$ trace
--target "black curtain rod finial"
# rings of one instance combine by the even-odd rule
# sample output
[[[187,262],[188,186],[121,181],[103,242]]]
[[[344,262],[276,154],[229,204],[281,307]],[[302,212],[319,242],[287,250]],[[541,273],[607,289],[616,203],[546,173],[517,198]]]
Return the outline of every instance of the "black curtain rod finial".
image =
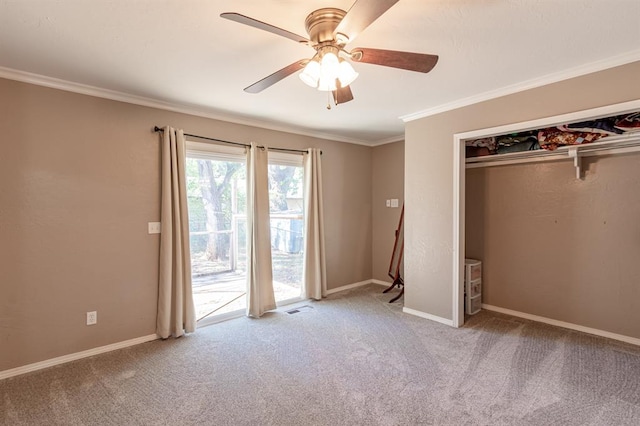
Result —
[[[155,126],[153,130],[155,132],[163,132],[164,129],[161,128],[157,126]]]

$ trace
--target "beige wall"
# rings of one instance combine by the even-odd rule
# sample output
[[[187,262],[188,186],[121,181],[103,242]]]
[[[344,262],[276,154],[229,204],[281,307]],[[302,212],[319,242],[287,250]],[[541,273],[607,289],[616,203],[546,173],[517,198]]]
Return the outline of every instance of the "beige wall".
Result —
[[[372,157],[372,215],[373,225],[372,236],[373,240],[372,253],[372,278],[378,280],[392,282],[388,274],[389,265],[395,239],[395,232],[397,228],[404,199],[404,141],[374,147]],[[386,199],[399,199],[399,208],[386,208]]]
[[[0,371],[80,351],[155,333],[159,238],[147,233],[147,221],[159,221],[160,165],[159,136],[151,131],[154,125],[173,125],[192,133],[241,142],[254,141],[272,146],[297,148],[318,147],[323,150],[324,189],[328,286],[333,288],[370,279],[372,258],[371,169],[371,148],[245,126],[91,97],[0,79],[0,127],[2,131],[0,160]],[[89,327],[85,325],[85,312],[98,310],[98,325]]]
[[[453,170],[454,158],[453,135],[458,133],[552,116],[633,100],[640,98],[640,61],[626,65],[514,94],[409,122],[406,126],[405,143],[405,197],[407,209],[405,220],[406,236],[405,268],[407,285],[405,296],[405,307],[447,319],[452,319],[453,243]],[[569,309],[582,309],[574,306]]]
[[[612,157],[584,158],[583,165],[586,171],[583,180],[576,179],[572,162],[528,164],[467,170],[466,234],[467,256],[484,260],[483,303],[634,337],[640,338],[640,269],[637,264],[640,254],[640,153]]]

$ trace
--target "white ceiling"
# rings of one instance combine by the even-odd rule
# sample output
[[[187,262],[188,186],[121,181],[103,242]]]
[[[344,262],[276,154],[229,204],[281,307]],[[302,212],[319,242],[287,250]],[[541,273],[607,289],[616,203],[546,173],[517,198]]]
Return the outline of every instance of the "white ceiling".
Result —
[[[438,54],[441,60],[429,75],[360,63],[353,64],[361,76],[351,85],[356,100],[327,111],[327,94],[307,87],[294,74],[259,94],[244,93],[242,88],[297,60],[313,56],[313,50],[284,38],[218,17],[223,12],[237,12],[305,36],[304,19],[311,11],[323,7],[336,7],[348,10],[353,0],[0,0],[0,66],[6,77],[8,71],[17,70],[187,107],[213,117],[371,145],[402,138],[404,125],[399,117],[482,96],[503,88],[572,72],[578,74],[601,66],[640,60],[640,0],[401,0],[357,37],[347,48],[368,47]]]

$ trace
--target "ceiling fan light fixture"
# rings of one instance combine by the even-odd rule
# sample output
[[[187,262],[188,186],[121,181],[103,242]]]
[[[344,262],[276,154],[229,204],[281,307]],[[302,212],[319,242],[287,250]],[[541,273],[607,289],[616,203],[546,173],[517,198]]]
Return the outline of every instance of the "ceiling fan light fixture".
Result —
[[[321,64],[315,60],[310,60],[303,70],[299,75],[300,78],[303,82],[311,87],[316,88],[318,87],[318,83],[321,75]]]
[[[341,58],[339,58],[337,54],[332,51],[324,51],[320,63],[320,68],[319,79],[317,82],[317,88],[321,91],[333,91],[337,90],[337,86],[336,81],[339,80],[341,87],[346,87],[350,84],[357,78],[358,74],[348,62]]]
[[[353,68],[349,62],[341,59],[339,66],[338,73],[338,78],[341,84],[341,87],[345,87],[351,84],[359,75]]]

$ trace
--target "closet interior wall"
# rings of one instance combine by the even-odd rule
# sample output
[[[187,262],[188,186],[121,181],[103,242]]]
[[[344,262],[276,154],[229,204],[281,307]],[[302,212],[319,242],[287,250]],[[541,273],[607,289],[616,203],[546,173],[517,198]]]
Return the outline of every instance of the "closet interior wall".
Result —
[[[640,269],[637,264],[640,253],[640,197],[640,152],[621,155],[589,157],[583,159],[583,180],[576,179],[572,166],[565,161],[522,164],[470,169],[466,169],[466,256],[483,260],[483,303],[489,305],[593,328],[640,339]]]

